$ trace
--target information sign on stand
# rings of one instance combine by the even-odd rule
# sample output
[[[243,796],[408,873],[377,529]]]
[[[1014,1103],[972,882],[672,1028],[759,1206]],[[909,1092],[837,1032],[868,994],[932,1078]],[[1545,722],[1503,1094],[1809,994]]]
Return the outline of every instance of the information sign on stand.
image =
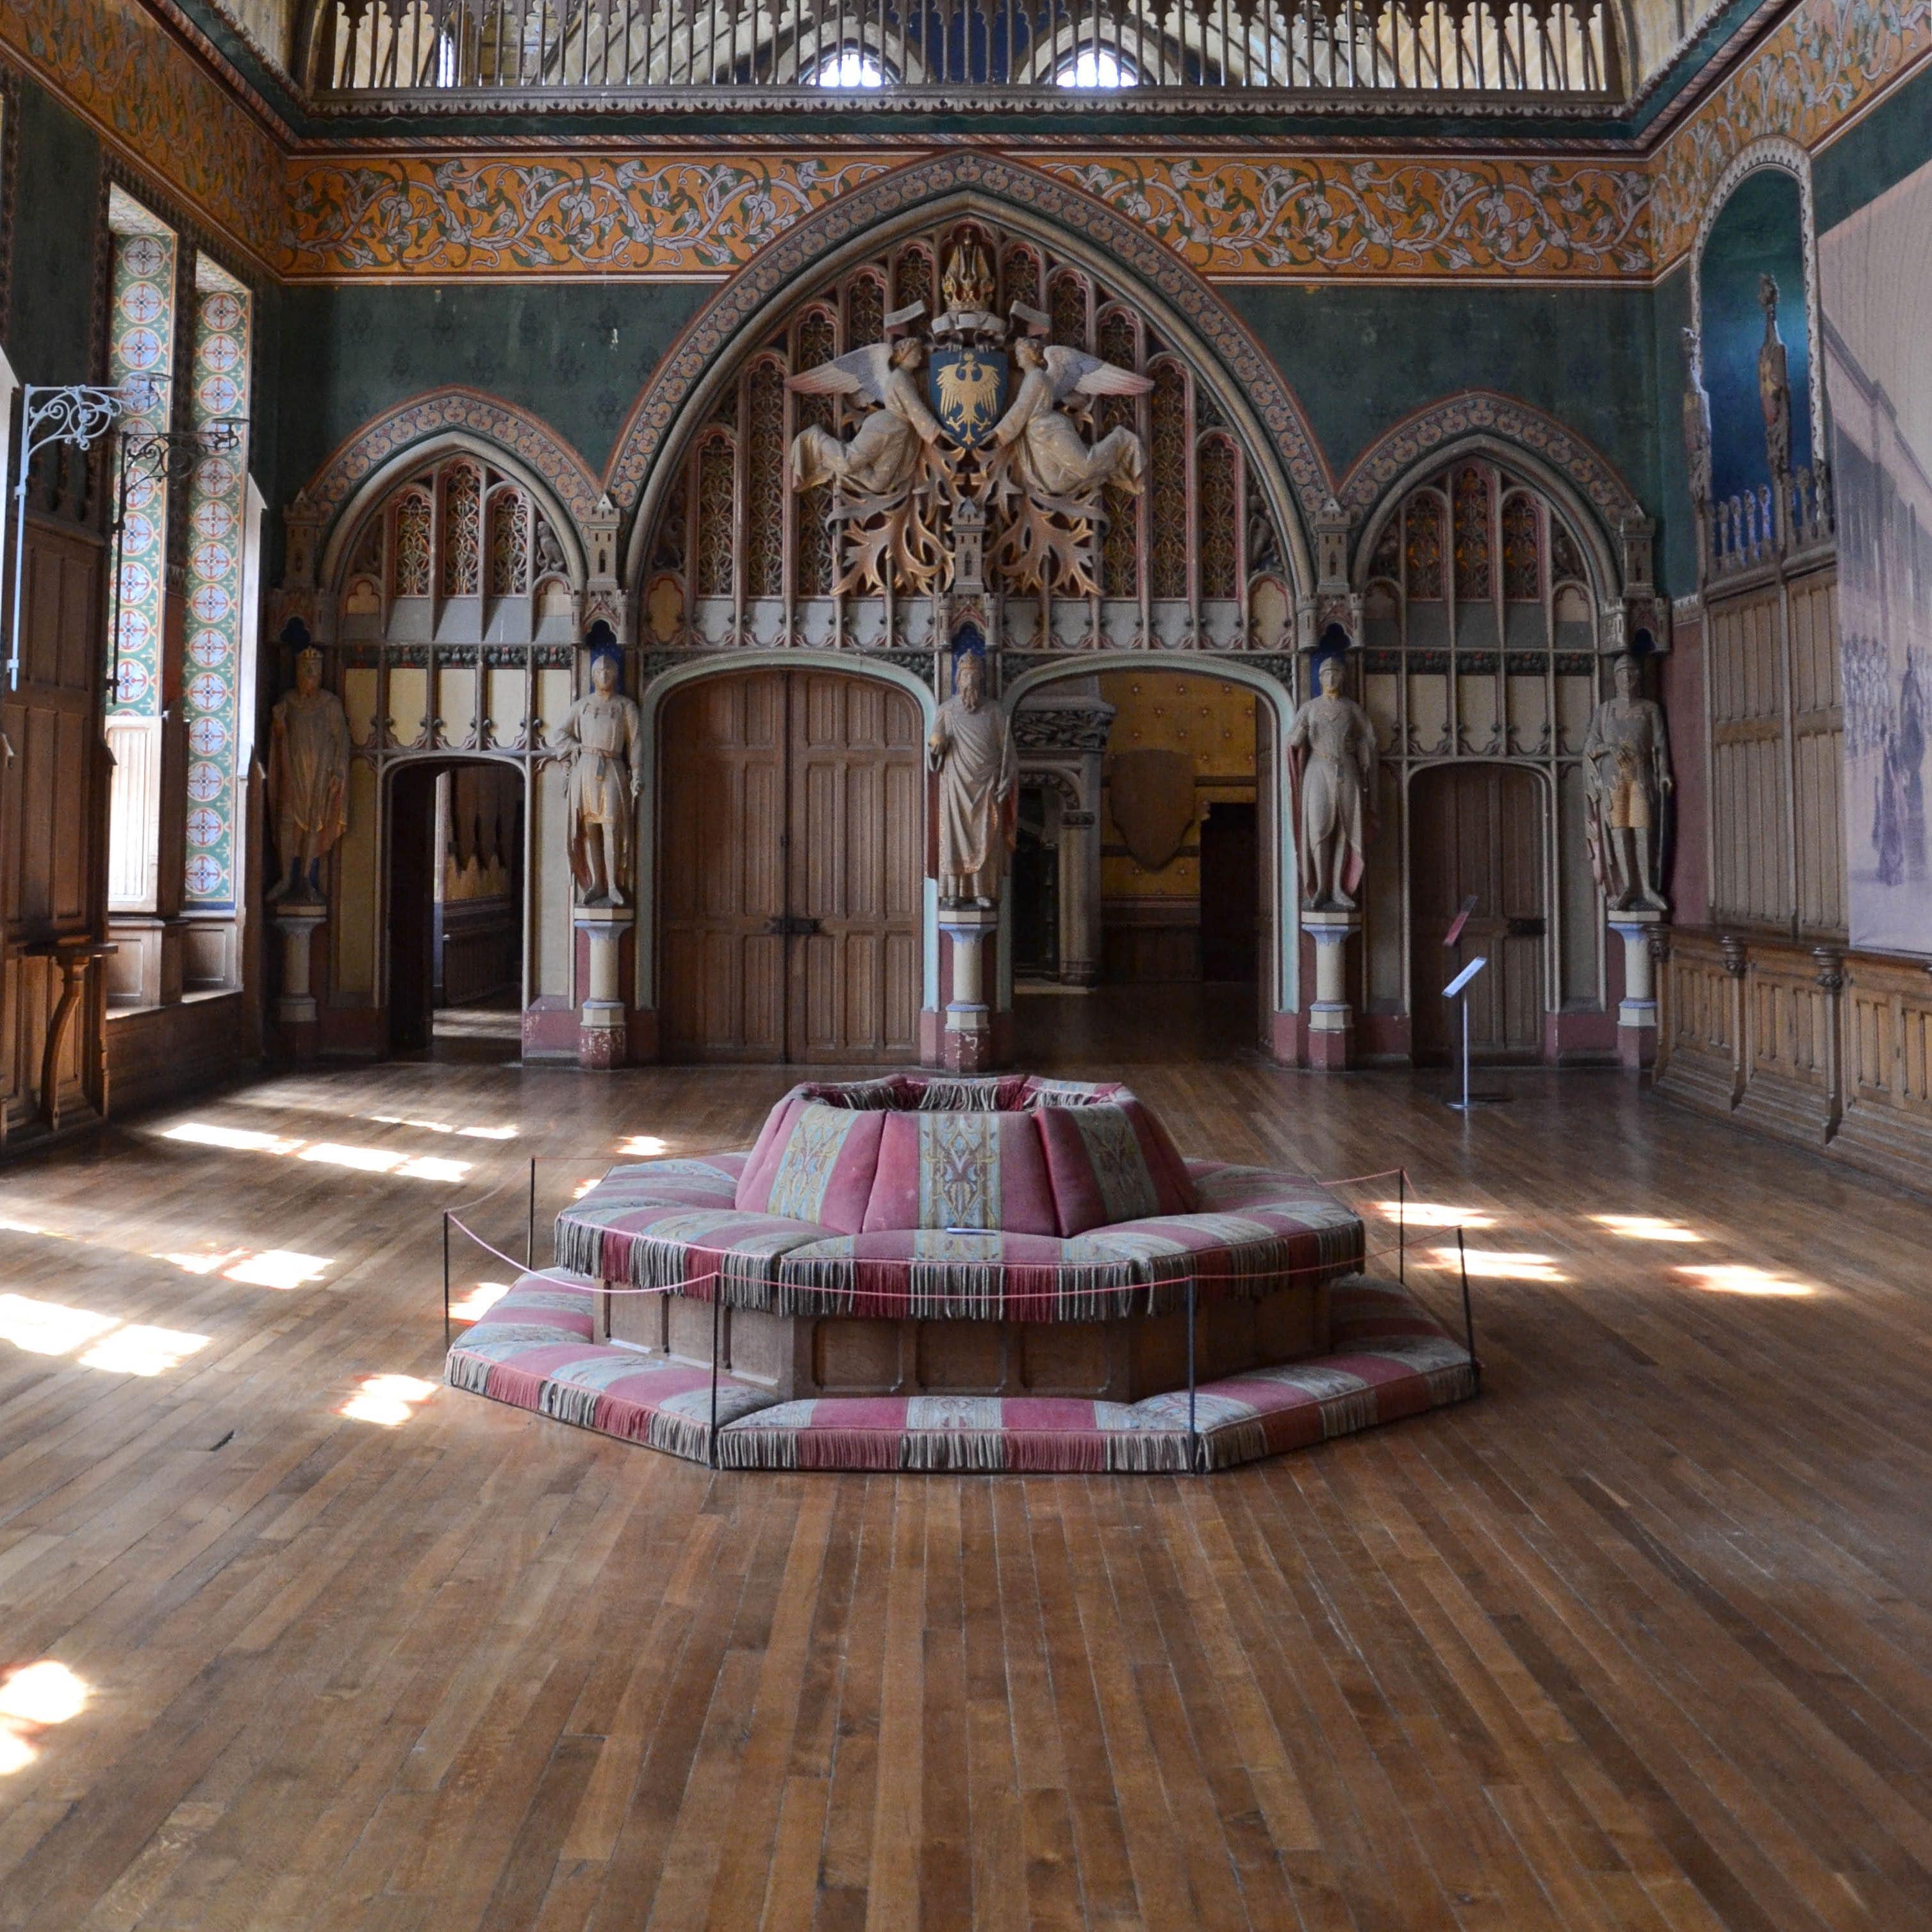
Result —
[[[1478,956],[1455,976],[1443,988],[1444,997],[1460,1000],[1462,1051],[1461,1098],[1445,1102],[1452,1109],[1467,1112],[1476,1106],[1505,1103],[1508,1096],[1496,1094],[1472,1095],[1470,1088],[1470,1052],[1468,987],[1489,964],[1486,956]]]

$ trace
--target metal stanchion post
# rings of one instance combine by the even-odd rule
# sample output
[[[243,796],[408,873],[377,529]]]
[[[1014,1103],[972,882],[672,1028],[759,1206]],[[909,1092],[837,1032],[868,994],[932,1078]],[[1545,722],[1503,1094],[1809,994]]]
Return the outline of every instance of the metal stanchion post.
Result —
[[[443,1323],[446,1352],[450,1346],[450,1232],[448,1212],[446,1209],[442,1216]]]
[[[527,1210],[526,1267],[534,1268],[534,1237],[536,1195],[536,1156],[533,1156],[530,1160]]]
[[[1398,1236],[1399,1281],[1406,1286],[1406,1167],[1399,1169]]]
[[[722,1348],[722,1272],[713,1275],[712,1281],[713,1310],[712,1340],[709,1444],[708,1465],[715,1470],[718,1466],[718,1424],[719,1360]]]
[[[1190,1471],[1198,1473],[1200,1467],[1200,1448],[1196,1416],[1196,1281],[1191,1273],[1187,1283],[1187,1346],[1189,1466]]]
[[[1463,1228],[1459,1222],[1456,1230],[1458,1256],[1466,1330],[1466,1347],[1471,1364],[1474,1391],[1480,1393],[1481,1372],[1474,1349],[1472,1311],[1467,1267]]]

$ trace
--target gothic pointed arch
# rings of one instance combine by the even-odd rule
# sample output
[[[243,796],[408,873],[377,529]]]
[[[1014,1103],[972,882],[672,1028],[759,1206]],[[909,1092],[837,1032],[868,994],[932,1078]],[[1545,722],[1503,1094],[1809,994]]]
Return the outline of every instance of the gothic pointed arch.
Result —
[[[1358,528],[1358,562],[1367,557],[1395,507],[1412,484],[1461,454],[1480,453],[1502,458],[1563,503],[1594,555],[1602,596],[1614,598],[1625,590],[1617,541],[1625,526],[1643,520],[1642,505],[1614,466],[1588,442],[1536,406],[1489,390],[1468,390],[1439,399],[1399,422],[1359,455],[1342,480],[1338,501]]]
[[[474,439],[524,469],[555,499],[574,526],[595,514],[601,488],[594,472],[579,452],[538,416],[502,398],[464,386],[451,385],[426,392],[370,418],[345,439],[317,469],[301,492],[325,532],[338,525],[342,509],[379,472],[434,438]]]
[[[604,479],[611,500],[632,516],[625,580],[641,592],[650,540],[679,468],[674,462],[703,432],[746,358],[769,340],[814,289],[914,234],[964,220],[980,220],[1102,280],[1196,371],[1220,417],[1246,446],[1256,485],[1283,538],[1286,571],[1300,590],[1312,592],[1315,575],[1306,527],[1333,488],[1328,470],[1298,400],[1244,324],[1192,270],[1143,229],[1080,190],[1010,160],[968,152],[916,161],[843,196],[781,237],[712,297],[659,366],[621,433]]]

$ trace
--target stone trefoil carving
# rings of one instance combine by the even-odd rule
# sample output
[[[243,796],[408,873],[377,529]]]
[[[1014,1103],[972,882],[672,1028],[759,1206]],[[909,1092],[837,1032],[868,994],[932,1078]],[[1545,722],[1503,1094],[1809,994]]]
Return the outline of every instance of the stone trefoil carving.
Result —
[[[1626,655],[1616,661],[1616,694],[1598,704],[1588,723],[1583,755],[1588,808],[1587,837],[1593,872],[1612,910],[1668,909],[1658,886],[1664,801],[1672,788],[1665,724],[1660,706],[1638,695],[1638,668],[1635,659]]]
[[[791,447],[791,481],[799,491],[830,488],[825,514],[840,550],[835,594],[932,596],[975,581],[980,544],[1001,586],[1010,592],[1100,596],[1096,538],[1106,526],[1105,492],[1138,493],[1145,459],[1139,436],[1118,423],[1090,443],[1076,419],[1097,396],[1141,396],[1154,386],[1150,378],[1071,347],[1046,343],[1049,317],[1017,302],[1005,320],[993,313],[994,283],[982,237],[969,227],[956,237],[941,280],[942,310],[919,334],[926,304],[916,301],[885,316],[886,337],[787,380],[796,393],[854,398],[872,410],[847,440],[816,424],[799,432]]]
[[[321,688],[322,654],[311,646],[296,657],[295,688],[284,694],[272,710],[267,783],[280,875],[267,897],[292,905],[322,903],[320,863],[346,830],[350,741],[344,706],[334,694]]]

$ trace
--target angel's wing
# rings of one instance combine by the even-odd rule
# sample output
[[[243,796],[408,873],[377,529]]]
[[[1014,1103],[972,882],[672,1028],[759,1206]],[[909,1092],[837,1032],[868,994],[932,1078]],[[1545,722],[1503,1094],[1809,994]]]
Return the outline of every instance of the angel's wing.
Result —
[[[788,378],[787,387],[796,392],[816,394],[834,394],[858,396],[874,404],[883,403],[890,367],[890,344],[881,342],[854,350],[824,364]]]
[[[1043,357],[1057,400],[1077,390],[1087,395],[1145,394],[1154,388],[1153,380],[1066,346],[1052,345],[1044,349]]]

